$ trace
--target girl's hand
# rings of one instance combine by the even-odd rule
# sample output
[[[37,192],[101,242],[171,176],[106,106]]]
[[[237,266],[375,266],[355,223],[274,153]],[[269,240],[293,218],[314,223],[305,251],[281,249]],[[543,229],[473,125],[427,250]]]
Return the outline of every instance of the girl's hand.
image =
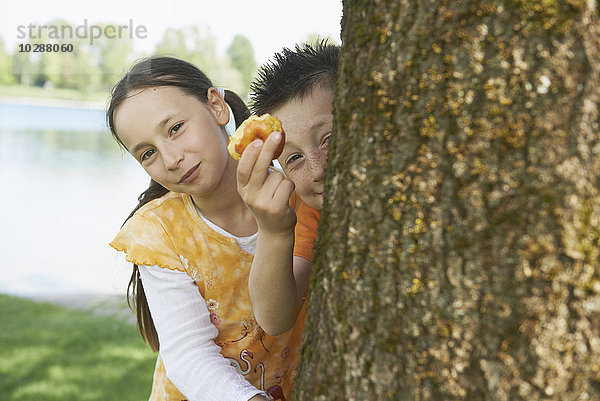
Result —
[[[242,155],[237,168],[237,181],[238,191],[243,200],[253,213],[256,219],[259,229],[273,233],[286,232],[293,228],[296,222],[295,213],[288,203],[295,184],[278,171],[269,170],[270,163],[282,138],[280,133],[274,132],[267,139],[265,143],[258,139],[252,142],[246,149]]]

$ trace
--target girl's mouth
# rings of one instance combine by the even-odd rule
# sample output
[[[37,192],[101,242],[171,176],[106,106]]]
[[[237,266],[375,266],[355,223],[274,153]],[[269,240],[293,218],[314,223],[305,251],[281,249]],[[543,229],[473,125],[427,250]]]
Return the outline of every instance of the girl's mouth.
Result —
[[[197,176],[197,172],[199,167],[201,163],[199,163],[193,167],[184,174],[178,182],[178,184],[187,184],[193,181]]]

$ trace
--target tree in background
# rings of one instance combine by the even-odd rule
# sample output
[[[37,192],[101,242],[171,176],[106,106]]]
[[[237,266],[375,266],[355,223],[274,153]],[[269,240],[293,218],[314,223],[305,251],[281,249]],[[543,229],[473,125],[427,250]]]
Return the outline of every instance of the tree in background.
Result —
[[[243,96],[248,90],[242,81],[240,72],[232,67],[230,59],[217,56],[216,39],[210,32],[208,28],[202,30],[196,26],[190,26],[182,28],[170,28],[166,30],[163,38],[156,48],[156,54],[168,55],[180,58],[196,65],[211,78],[216,86],[224,86]]]
[[[98,44],[89,44],[88,40],[84,38],[72,38],[74,39],[59,40],[57,44],[73,44],[73,52],[57,53],[43,53],[39,60],[39,76],[38,80],[40,85],[52,83],[54,88],[60,88],[75,89],[84,92],[94,92],[105,88],[102,87],[102,76],[99,59],[97,55]],[[44,43],[51,43],[49,40]]]
[[[33,84],[37,86],[56,87],[68,87],[65,81],[65,77],[63,73],[63,69],[64,57],[68,58],[69,54],[64,55],[59,52],[35,52],[31,51],[30,58],[34,61],[35,71],[33,78]],[[51,44],[59,43],[58,39],[49,39],[47,31],[43,31],[41,36],[36,36],[29,39],[26,44],[32,45]],[[66,21],[58,19],[50,21],[45,25],[61,26],[67,23]]]
[[[186,33],[183,28],[168,28],[165,32],[161,41],[156,46],[156,54],[167,55],[184,59],[189,58],[191,50],[188,47],[186,37]]]
[[[99,56],[93,53],[97,50],[97,43],[90,44],[88,38],[68,37],[50,37],[48,30],[43,30],[40,35],[28,39],[23,45],[49,44],[72,45],[73,52],[58,51],[45,52],[19,52],[18,46],[12,57],[13,63],[13,73],[20,84],[39,86],[49,88],[61,88],[74,89],[84,92],[99,91],[102,87],[101,71],[99,65]],[[61,27],[69,24],[66,20],[51,20],[43,25]]]
[[[345,0],[342,24],[343,45],[334,111],[335,119],[326,183],[327,195],[322,213],[295,400],[600,400],[600,131],[598,109],[600,101],[600,8],[597,1],[540,2],[519,0],[449,1]]]
[[[5,47],[4,41],[0,37],[0,84],[11,84],[15,82],[15,78],[12,72],[11,58],[7,53]]]
[[[11,59],[11,72],[15,78],[15,82],[20,85],[27,86],[32,85],[32,76],[34,73],[34,64],[30,57],[29,53],[22,53],[15,51],[13,55],[8,57],[12,58]]]
[[[245,88],[245,91],[240,93],[240,96],[247,96],[249,88],[257,68],[257,66],[252,45],[248,38],[242,35],[238,34],[234,38],[230,46],[228,47],[226,52],[230,59],[233,67],[240,72],[243,87]]]
[[[56,39],[48,37],[49,29],[44,29],[41,37],[29,38],[24,44],[73,44],[73,52],[45,52],[41,53],[21,52],[16,48],[12,55],[0,52],[0,83],[8,83],[15,82],[22,85],[31,85],[55,88],[67,88],[87,92],[107,91],[140,55],[134,52],[133,43],[131,37],[110,38],[103,35],[91,44],[90,39],[77,37]],[[245,37],[238,35],[228,49],[226,55],[218,55],[216,47],[216,40],[208,28],[190,26],[188,27],[167,29],[161,41],[157,45],[154,53],[179,57],[195,64],[210,76],[216,85],[231,89],[243,97],[247,95],[249,88],[249,82],[256,68],[253,50],[251,44]],[[42,25],[65,26],[70,24],[65,20],[54,20]],[[2,76],[3,56],[7,65],[8,71]],[[117,23],[97,24],[103,31],[108,25],[117,26]],[[234,55],[235,60],[231,58],[230,54]]]
[[[97,50],[98,63],[101,73],[101,86],[105,89],[110,90],[120,77],[122,77],[129,67],[134,61],[136,57],[133,46],[133,41],[128,35],[123,35],[122,37],[115,39],[103,37],[99,39],[95,47]],[[114,24],[105,24],[108,25],[116,25]]]
[[[170,28],[165,31],[163,38],[156,46],[156,54],[166,55],[176,57],[190,62],[196,65],[201,69],[209,76],[219,68],[216,46],[216,40],[208,29],[201,31],[198,26],[189,26],[181,28]]]

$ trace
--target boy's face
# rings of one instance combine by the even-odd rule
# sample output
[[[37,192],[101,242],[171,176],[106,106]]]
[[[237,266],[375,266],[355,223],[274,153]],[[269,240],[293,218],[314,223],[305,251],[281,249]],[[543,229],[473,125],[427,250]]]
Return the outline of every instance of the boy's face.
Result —
[[[293,99],[271,113],[280,119],[285,130],[286,138],[284,149],[278,160],[286,174],[295,184],[298,196],[308,205],[318,210],[322,209],[325,172],[327,164],[327,155],[329,142],[331,134],[333,117],[332,113],[334,93],[331,89],[318,86],[301,99]]]

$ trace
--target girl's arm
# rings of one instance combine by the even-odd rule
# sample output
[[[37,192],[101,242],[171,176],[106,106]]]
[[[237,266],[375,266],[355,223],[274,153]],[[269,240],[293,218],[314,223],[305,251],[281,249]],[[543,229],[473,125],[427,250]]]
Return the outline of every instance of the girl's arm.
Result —
[[[272,133],[264,144],[259,140],[253,142],[245,149],[238,166],[238,190],[245,203],[252,211],[256,219],[258,227],[257,245],[249,279],[249,290],[255,316],[260,326],[270,335],[282,334],[292,328],[301,309],[308,281],[306,271],[310,272],[311,264],[307,268],[306,263],[295,264],[293,257],[295,214],[289,203],[290,197],[295,185],[278,172],[269,172],[268,168],[279,143],[282,139],[280,134]]]
[[[152,318],[158,334],[160,345],[160,354],[163,360],[168,377],[175,385],[190,401],[209,400],[253,401],[262,399],[261,392],[244,379],[220,353],[221,349],[213,342],[219,332],[210,321],[208,308],[194,281],[187,273],[153,266],[140,266],[139,270]]]
[[[293,270],[293,262],[292,255],[294,239],[293,231],[279,236],[266,233],[259,228],[256,249],[249,277],[249,291],[255,317],[259,325],[269,334],[274,336],[284,333],[293,327],[299,311],[297,307],[297,286]]]

